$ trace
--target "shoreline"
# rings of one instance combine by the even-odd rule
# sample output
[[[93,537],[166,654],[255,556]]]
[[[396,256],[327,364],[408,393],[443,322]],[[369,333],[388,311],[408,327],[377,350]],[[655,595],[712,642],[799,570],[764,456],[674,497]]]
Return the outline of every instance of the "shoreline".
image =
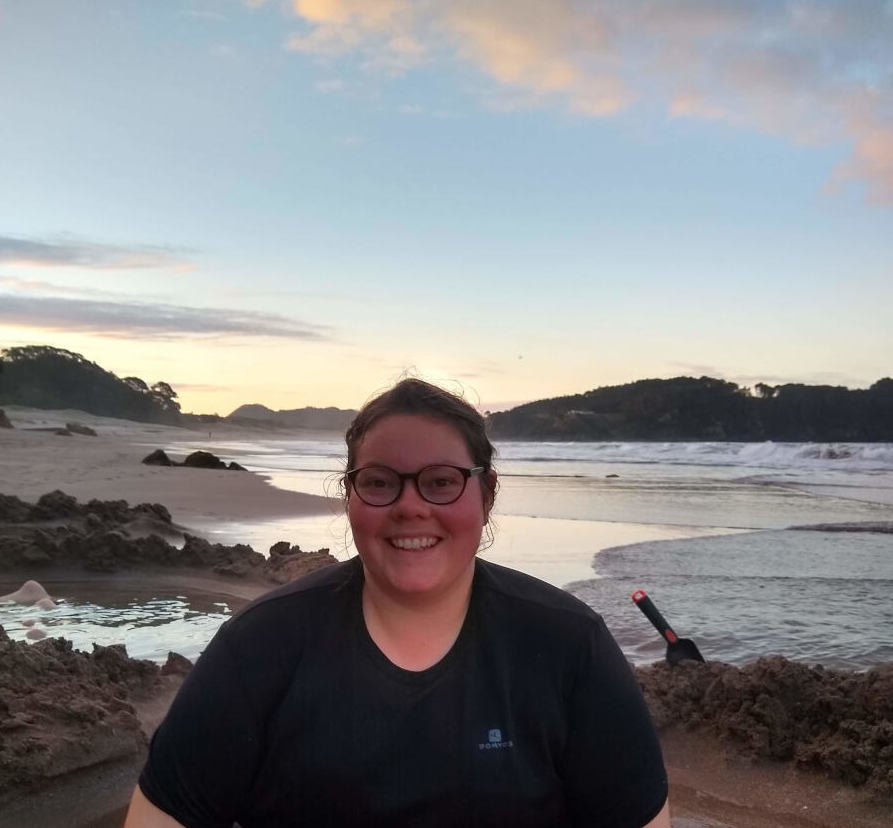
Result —
[[[0,429],[0,490],[33,502],[51,490],[61,490],[83,502],[91,500],[124,500],[133,505],[141,503],[164,503],[178,525],[210,523],[218,519],[256,521],[280,517],[301,517],[330,514],[339,502],[335,499],[276,488],[264,477],[252,472],[144,465],[141,461],[156,448],[163,448],[183,438],[182,429],[146,430],[135,424],[131,434],[61,437],[52,432],[28,430],[24,428]]]

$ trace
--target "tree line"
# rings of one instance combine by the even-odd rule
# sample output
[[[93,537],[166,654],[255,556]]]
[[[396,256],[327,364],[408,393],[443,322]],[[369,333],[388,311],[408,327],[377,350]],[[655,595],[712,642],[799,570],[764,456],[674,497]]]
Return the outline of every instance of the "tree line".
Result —
[[[838,386],[794,384],[773,385],[758,383],[753,390],[724,380],[704,376],[699,378],[648,379],[622,385],[603,387],[580,394],[532,402],[510,410],[487,415],[491,436],[496,439],[592,441],[619,440],[696,441],[860,442],[893,442],[893,378],[882,378],[867,389],[850,389]]]
[[[74,352],[48,346],[24,346],[3,349],[0,353],[0,405],[11,404],[44,409],[77,409],[93,414],[153,423],[180,424],[182,417],[176,391],[167,383],[160,380],[150,385],[140,378],[133,376],[121,378]]]

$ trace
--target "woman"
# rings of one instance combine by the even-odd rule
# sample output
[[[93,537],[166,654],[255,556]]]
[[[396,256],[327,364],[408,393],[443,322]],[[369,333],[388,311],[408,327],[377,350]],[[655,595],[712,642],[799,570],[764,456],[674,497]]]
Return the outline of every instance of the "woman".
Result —
[[[365,405],[347,431],[346,503],[358,558],[317,572],[262,597],[224,624],[190,674],[155,737],[128,815],[127,828],[241,826],[610,826],[614,828],[669,828],[665,775],[656,736],[632,672],[598,615],[570,595],[527,576],[475,558],[495,499],[497,478],[482,417],[462,399],[418,379],[407,379]]]

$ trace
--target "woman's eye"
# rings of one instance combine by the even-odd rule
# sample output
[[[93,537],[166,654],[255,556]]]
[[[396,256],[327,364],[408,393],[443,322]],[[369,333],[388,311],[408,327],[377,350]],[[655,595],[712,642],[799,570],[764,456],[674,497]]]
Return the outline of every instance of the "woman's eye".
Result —
[[[380,489],[390,487],[394,485],[394,481],[391,477],[381,474],[369,473],[360,476],[357,481],[358,487],[365,490],[374,489]]]
[[[422,484],[431,489],[440,491],[453,489],[461,485],[461,477],[451,469],[436,469],[426,475]]]

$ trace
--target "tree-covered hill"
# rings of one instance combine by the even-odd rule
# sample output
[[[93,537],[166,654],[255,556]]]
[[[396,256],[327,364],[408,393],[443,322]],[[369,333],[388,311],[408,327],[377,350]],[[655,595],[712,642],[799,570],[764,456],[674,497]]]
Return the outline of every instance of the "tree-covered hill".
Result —
[[[322,430],[344,431],[358,413],[354,410],[348,410],[331,407],[324,408],[308,407],[297,409],[275,411],[259,404],[244,404],[228,415],[227,419],[235,423],[242,423],[254,425],[262,423],[277,427]]]
[[[598,388],[581,394],[538,401],[487,416],[491,434],[494,439],[596,441],[612,440],[723,441],[785,441],[856,442],[893,441],[893,379],[883,378],[866,390],[851,390],[843,387],[790,384],[775,386],[758,383],[754,391],[720,379],[680,377],[672,379],[647,379],[623,385]]]
[[[179,424],[182,418],[176,392],[167,383],[159,381],[150,386],[138,377],[120,378],[77,353],[48,346],[27,346],[3,349],[0,353],[0,405],[17,405],[48,409],[78,409],[92,414],[148,422]]]

